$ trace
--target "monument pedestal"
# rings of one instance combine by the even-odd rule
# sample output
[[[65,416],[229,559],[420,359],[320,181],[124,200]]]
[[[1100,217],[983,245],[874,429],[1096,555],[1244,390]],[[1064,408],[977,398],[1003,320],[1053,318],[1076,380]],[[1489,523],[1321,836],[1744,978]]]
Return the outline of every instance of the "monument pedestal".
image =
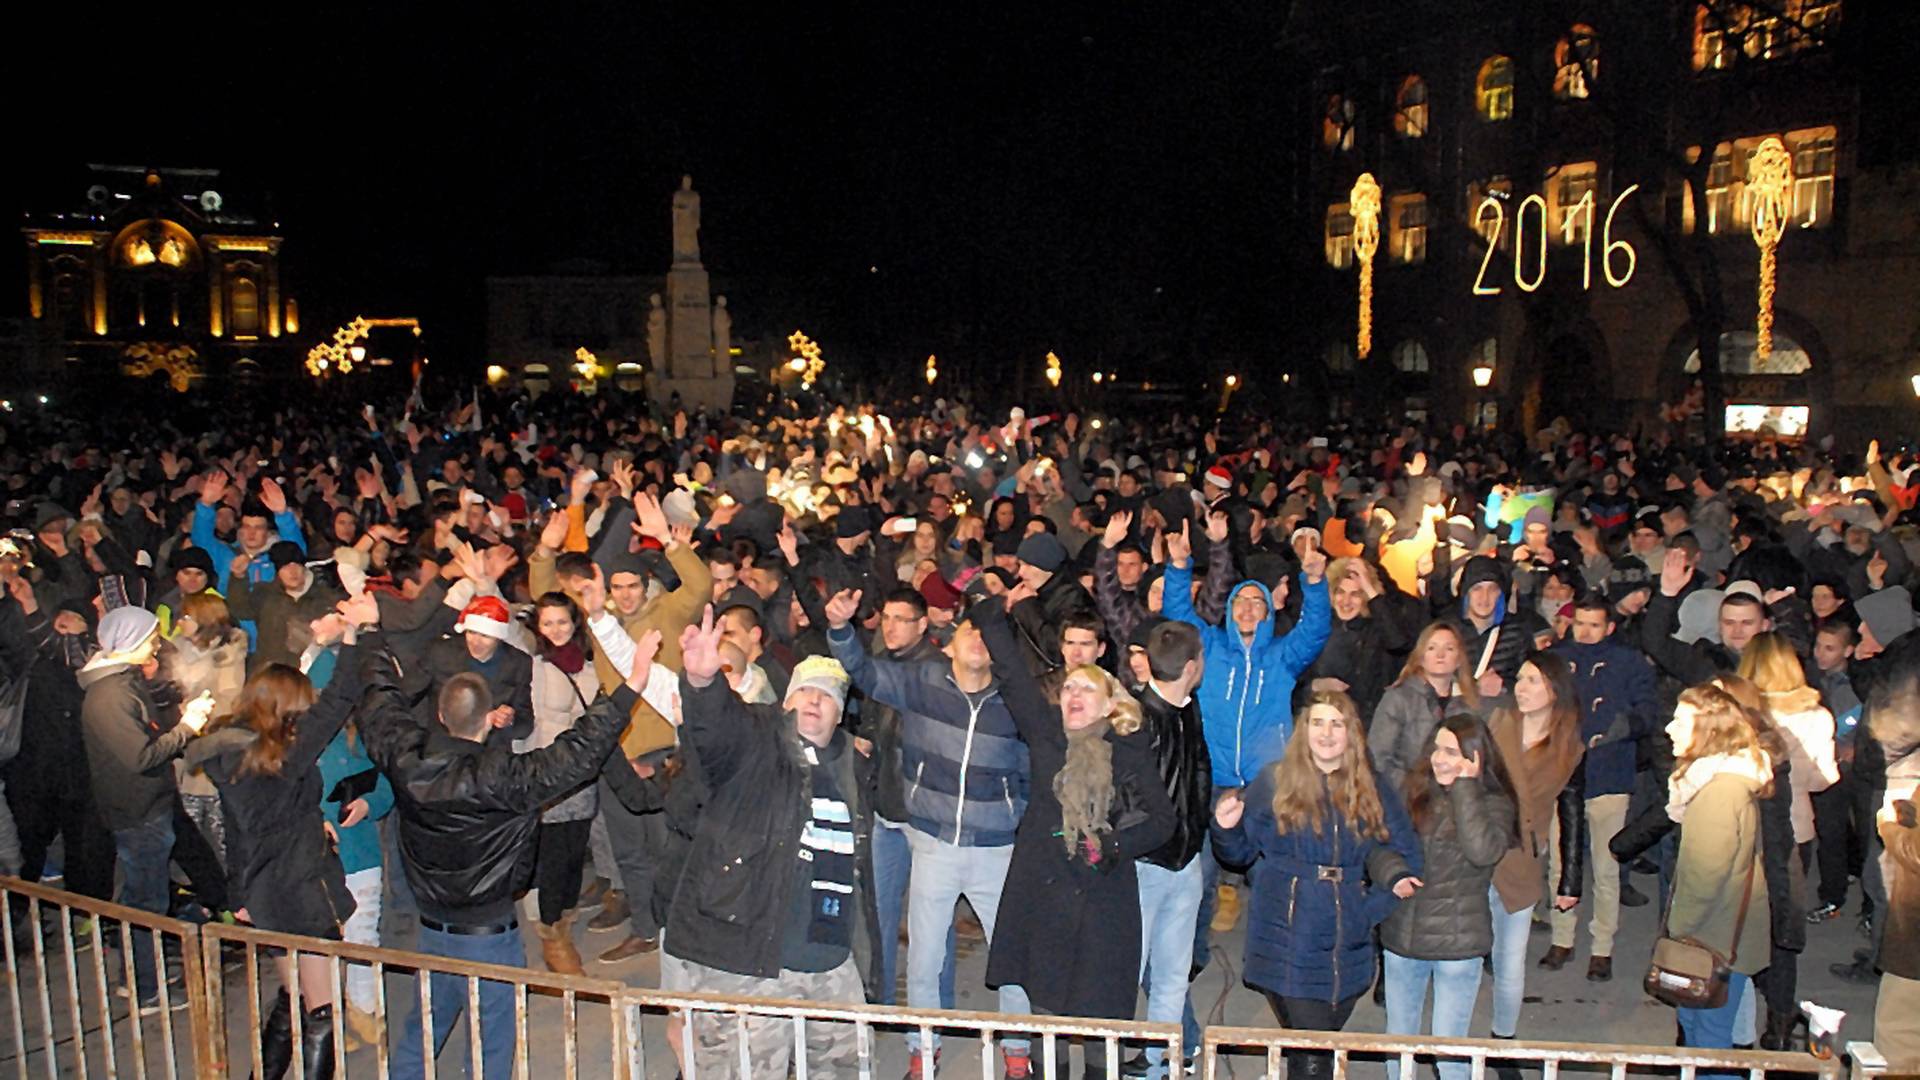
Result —
[[[734,388],[734,376],[729,372],[722,375],[704,378],[652,375],[647,382],[650,400],[665,404],[677,391],[683,406],[692,409],[727,409],[731,405]]]

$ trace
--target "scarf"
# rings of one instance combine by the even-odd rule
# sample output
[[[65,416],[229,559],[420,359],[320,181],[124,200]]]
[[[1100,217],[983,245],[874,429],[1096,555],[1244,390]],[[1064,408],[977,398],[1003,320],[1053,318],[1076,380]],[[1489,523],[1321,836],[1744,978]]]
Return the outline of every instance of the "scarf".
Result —
[[[1100,834],[1112,831],[1109,816],[1114,794],[1112,767],[1112,747],[1105,737],[1110,729],[1109,721],[1103,720],[1076,731],[1066,731],[1067,749],[1064,763],[1053,779],[1052,790],[1061,806],[1063,839],[1069,858],[1083,854],[1083,843],[1091,843],[1097,850]]]
[[[1773,767],[1769,754],[1757,748],[1750,752],[1714,754],[1692,761],[1683,772],[1670,776],[1667,815],[1676,823],[1682,822],[1687,807],[1693,798],[1709,782],[1722,772],[1730,772],[1753,780],[1763,786],[1773,781]]]
[[[563,646],[549,646],[544,650],[545,658],[557,668],[570,676],[578,674],[586,664],[586,654],[577,641],[571,640]]]

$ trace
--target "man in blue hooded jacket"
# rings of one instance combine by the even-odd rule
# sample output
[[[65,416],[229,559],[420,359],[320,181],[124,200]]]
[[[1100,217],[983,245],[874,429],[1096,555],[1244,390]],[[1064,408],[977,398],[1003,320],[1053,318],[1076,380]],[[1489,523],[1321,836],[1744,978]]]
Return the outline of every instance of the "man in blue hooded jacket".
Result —
[[[1164,589],[1163,610],[1167,617],[1193,625],[1202,635],[1207,676],[1196,692],[1213,766],[1215,788],[1246,787],[1263,767],[1280,758],[1293,724],[1290,705],[1296,678],[1316,660],[1330,633],[1330,600],[1324,574],[1328,558],[1314,545],[1301,554],[1303,604],[1299,620],[1289,633],[1275,638],[1272,593],[1257,580],[1243,581],[1229,593],[1227,620],[1215,627],[1200,620],[1193,610],[1191,548],[1185,534],[1167,534],[1169,558]]]

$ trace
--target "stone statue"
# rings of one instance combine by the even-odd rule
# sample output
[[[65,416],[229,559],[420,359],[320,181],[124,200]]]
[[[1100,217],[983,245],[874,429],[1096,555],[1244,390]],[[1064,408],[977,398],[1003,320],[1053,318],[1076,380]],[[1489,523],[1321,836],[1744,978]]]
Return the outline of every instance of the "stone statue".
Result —
[[[723,295],[715,297],[715,304],[712,316],[712,339],[715,374],[731,370],[732,362],[730,358],[732,318],[727,306],[727,298]]]
[[[647,319],[647,347],[652,370],[659,372],[665,372],[667,348],[667,319],[660,294],[654,293],[649,297],[650,308]]]
[[[698,193],[693,190],[690,176],[683,175],[680,189],[672,196],[672,237],[674,262],[698,263],[700,259],[698,240],[698,233],[700,221],[700,201]]]

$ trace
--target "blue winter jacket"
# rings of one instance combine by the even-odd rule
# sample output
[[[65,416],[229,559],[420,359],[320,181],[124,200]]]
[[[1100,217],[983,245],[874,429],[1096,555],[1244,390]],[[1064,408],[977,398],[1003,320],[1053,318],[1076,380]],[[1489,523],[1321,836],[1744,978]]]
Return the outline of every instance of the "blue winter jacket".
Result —
[[[1608,732],[1618,720],[1624,719],[1624,737],[1589,748],[1584,756],[1586,798],[1612,794],[1633,794],[1636,784],[1638,738],[1658,730],[1664,723],[1657,699],[1655,673],[1645,653],[1610,639],[1589,646],[1568,640],[1557,644],[1552,651],[1568,660],[1582,707],[1581,737],[1584,744]]]
[[[1228,594],[1228,614],[1219,626],[1205,623],[1196,616],[1191,601],[1192,568],[1167,564],[1162,611],[1168,618],[1188,623],[1199,630],[1204,646],[1205,674],[1196,692],[1213,767],[1213,782],[1216,787],[1245,787],[1267,765],[1280,757],[1292,728],[1291,700],[1297,678],[1317,659],[1329,636],[1331,624],[1327,581],[1307,584],[1303,575],[1298,584],[1303,601],[1300,618],[1292,631],[1275,640],[1271,617],[1258,625],[1251,643],[1245,642],[1230,616],[1232,598],[1245,588],[1257,588],[1273,611],[1272,593],[1261,583],[1250,579],[1235,586]]]
[[[1385,842],[1358,834],[1340,814],[1328,813],[1318,834],[1302,829],[1279,834],[1272,809],[1275,769],[1264,769],[1244,793],[1245,809],[1242,821],[1231,831],[1212,824],[1213,850],[1223,866],[1248,869],[1252,892],[1242,978],[1249,987],[1281,995],[1337,1003],[1366,992],[1375,975],[1374,928],[1386,919],[1398,902],[1391,889],[1401,878],[1422,873],[1422,846],[1398,794],[1388,784],[1377,785],[1389,838]]]
[[[995,681],[978,693],[966,694],[954,683],[947,659],[906,662],[873,657],[862,647],[850,626],[828,631],[828,644],[855,684],[867,697],[899,710],[907,824],[941,841],[965,847],[1010,846],[1028,801],[1030,770],[1028,750]]]
[[[194,546],[207,551],[214,565],[213,588],[224,596],[229,590],[230,566],[241,550],[217,537],[215,532],[216,508],[196,500],[190,536]],[[282,540],[292,541],[305,553],[307,546],[298,518],[289,508],[274,516],[276,532],[270,538],[269,544]],[[275,569],[266,551],[262,551],[252,557],[248,567],[247,581],[253,585],[267,584],[275,579]],[[250,651],[257,646],[257,630],[253,620],[242,620],[238,623],[248,635]]]

